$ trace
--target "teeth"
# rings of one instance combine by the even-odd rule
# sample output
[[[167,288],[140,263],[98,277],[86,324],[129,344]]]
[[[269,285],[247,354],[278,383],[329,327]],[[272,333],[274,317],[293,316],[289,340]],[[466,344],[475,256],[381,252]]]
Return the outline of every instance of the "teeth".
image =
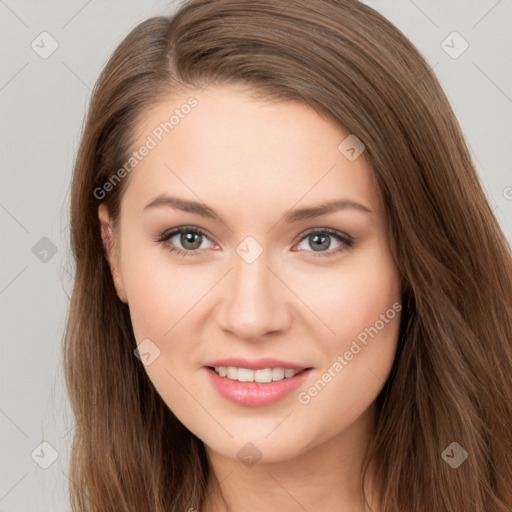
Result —
[[[236,380],[240,382],[246,382],[269,383],[273,381],[279,381],[288,378],[294,377],[301,370],[285,369],[280,367],[276,368],[270,368],[254,370],[243,368],[219,366],[214,368],[216,373],[223,377],[226,377],[232,380]]]
[[[227,367],[227,377],[234,380],[238,380],[238,368],[234,367]]]
[[[255,372],[253,370],[241,368],[237,369],[234,370],[238,372],[238,381],[243,382],[250,382],[254,381],[254,376]]]
[[[272,380],[274,381],[278,381],[284,379],[285,375],[285,370],[282,368],[273,368],[272,371]]]

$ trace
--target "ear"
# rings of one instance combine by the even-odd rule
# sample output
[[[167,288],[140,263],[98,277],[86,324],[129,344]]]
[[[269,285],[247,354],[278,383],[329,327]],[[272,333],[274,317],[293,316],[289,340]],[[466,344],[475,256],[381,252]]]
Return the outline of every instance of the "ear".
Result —
[[[113,280],[116,290],[118,296],[121,301],[127,304],[128,303],[123,281],[120,263],[119,252],[117,245],[115,242],[109,213],[106,204],[101,203],[98,208],[98,217],[100,222],[101,236],[106,255],[110,268]]]

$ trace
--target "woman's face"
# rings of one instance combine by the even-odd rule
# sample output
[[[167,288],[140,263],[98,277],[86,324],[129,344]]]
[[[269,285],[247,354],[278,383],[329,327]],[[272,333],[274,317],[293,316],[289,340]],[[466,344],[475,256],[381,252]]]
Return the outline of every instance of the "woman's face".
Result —
[[[265,102],[234,86],[211,86],[203,91],[194,91],[157,106],[140,122],[133,159],[116,231],[120,249],[110,257],[120,298],[128,303],[135,336],[148,375],[163,400],[184,425],[215,452],[229,458],[256,458],[269,462],[289,459],[346,433],[368,415],[390,371],[396,348],[401,310],[399,276],[389,249],[382,209],[364,155],[353,136],[349,137],[307,106],[292,102]],[[109,218],[103,205],[98,212],[103,224]],[[183,227],[182,233],[170,231]]]

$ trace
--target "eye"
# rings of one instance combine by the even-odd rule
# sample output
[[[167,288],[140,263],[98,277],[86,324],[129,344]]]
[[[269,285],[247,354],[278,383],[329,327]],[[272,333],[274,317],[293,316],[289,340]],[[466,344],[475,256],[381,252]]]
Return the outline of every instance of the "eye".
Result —
[[[208,248],[209,244],[204,245],[203,243],[209,240],[204,231],[199,228],[188,226],[182,226],[165,232],[155,241],[162,243],[170,251],[183,256],[196,255],[203,249]],[[184,248],[177,247],[178,243]]]
[[[299,251],[315,252],[319,254],[313,254],[314,257],[323,257],[332,256],[346,250],[353,245],[353,239],[349,236],[336,230],[325,228],[320,229],[316,228],[307,232],[307,233],[300,238]],[[333,249],[331,249],[332,239],[337,241],[339,245]],[[301,246],[302,243],[314,249],[310,251]]]
[[[332,256],[346,250],[353,245],[353,238],[339,231],[328,228],[319,229],[315,228],[300,236],[298,247],[298,251],[312,252],[318,254],[312,254],[313,257],[323,257]],[[182,226],[167,231],[158,237],[155,241],[163,244],[169,251],[181,256],[192,256],[200,254],[203,250],[208,248],[209,244],[217,245],[210,241],[205,231],[199,228],[191,226]],[[333,249],[331,246],[334,239],[339,244]],[[304,244],[309,245],[312,251],[300,246]]]

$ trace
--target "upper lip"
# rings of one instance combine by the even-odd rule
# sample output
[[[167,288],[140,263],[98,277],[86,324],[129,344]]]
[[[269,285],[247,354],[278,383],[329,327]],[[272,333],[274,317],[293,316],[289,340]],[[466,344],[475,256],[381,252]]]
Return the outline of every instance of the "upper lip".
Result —
[[[231,357],[233,358],[220,359],[206,363],[205,366],[212,367],[218,367],[222,366],[227,367],[233,367],[250,369],[254,370],[270,368],[279,368],[299,370],[310,368],[303,365],[268,357],[264,358],[250,360],[240,357]]]

